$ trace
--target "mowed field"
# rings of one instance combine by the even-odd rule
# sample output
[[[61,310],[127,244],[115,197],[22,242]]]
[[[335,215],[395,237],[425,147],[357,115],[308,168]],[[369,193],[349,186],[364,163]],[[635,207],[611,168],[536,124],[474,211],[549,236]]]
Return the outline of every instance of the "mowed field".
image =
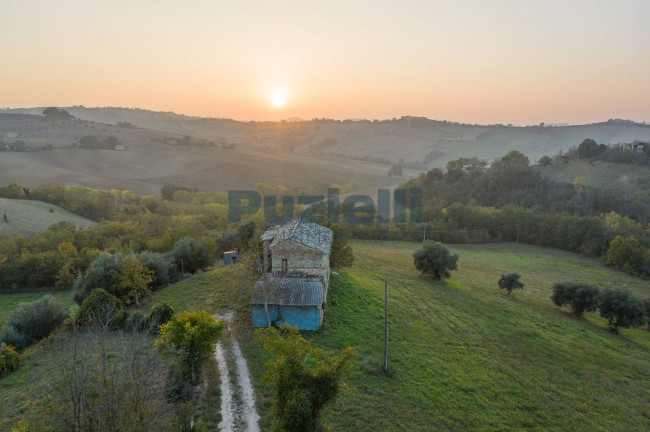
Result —
[[[641,297],[650,297],[649,282],[603,267],[598,261],[567,252],[519,244],[451,245],[452,250],[460,255],[459,267],[446,282],[436,282],[418,273],[412,265],[412,255],[419,244],[370,242],[353,244],[356,260],[352,268],[333,274],[323,328],[318,332],[304,334],[318,347],[340,349],[353,344],[360,352],[353,371],[344,378],[337,400],[325,410],[325,418],[335,431],[494,430],[586,430],[641,431],[650,428],[650,334],[646,329],[623,329],[619,335],[612,334],[598,314],[588,314],[582,319],[575,318],[568,309],[556,308],[549,299],[553,282],[576,279],[630,290]],[[22,411],[29,409],[30,394],[46,398],[53,365],[66,359],[56,340],[28,359],[25,366],[0,382],[0,430],[16,423]],[[166,301],[179,311],[205,309],[212,313],[223,313],[234,308],[222,282],[225,269],[221,267],[157,291],[147,303]],[[240,303],[234,310],[240,311],[238,336],[252,375],[262,430],[269,430],[273,389],[261,380],[265,356],[253,343],[248,309]],[[392,374],[387,377],[378,372],[383,356],[383,281],[389,282],[390,334],[389,363]],[[500,291],[496,284],[501,273],[518,270],[526,287],[511,297]],[[210,390],[212,410],[203,405],[203,414],[214,426],[219,422],[218,379]]]
[[[328,185],[337,184],[341,185],[356,179],[363,187],[372,188],[402,183],[410,176],[416,175],[418,171],[404,170],[404,177],[387,177],[389,166],[340,158],[258,150],[231,150],[203,147],[183,147],[172,145],[149,143],[130,147],[127,151],[58,149],[46,152],[5,152],[0,155],[0,185],[16,181],[30,187],[48,183],[109,189],[133,190],[138,195],[159,194],[161,186],[167,183],[173,183],[205,190],[232,190],[253,189],[258,182],[317,191],[325,195]]]
[[[73,213],[54,205],[39,201],[6,199],[0,198],[0,234],[9,235],[15,234],[32,235],[44,231],[51,225],[62,222],[68,222],[73,224],[78,228],[86,228],[96,224],[96,222]],[[2,218],[5,213],[7,216],[7,222]]]

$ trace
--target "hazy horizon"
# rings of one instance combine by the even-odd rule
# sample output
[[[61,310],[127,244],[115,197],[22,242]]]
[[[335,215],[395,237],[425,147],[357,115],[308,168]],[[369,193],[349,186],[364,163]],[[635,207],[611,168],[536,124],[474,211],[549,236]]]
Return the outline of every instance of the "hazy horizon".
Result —
[[[407,115],[474,124],[594,123],[617,117],[642,122],[650,120],[650,57],[644,53],[644,42],[650,39],[650,3],[641,1],[571,1],[563,2],[469,1],[461,3],[413,1],[348,2],[334,1],[323,4],[297,4],[287,1],[270,3],[249,1],[226,4],[204,0],[193,2],[190,9],[185,2],[67,0],[55,3],[31,0],[0,5],[0,55],[3,60],[0,79],[9,85],[0,87],[0,107],[68,106],[131,107],[196,116],[260,121],[293,118],[388,119]]]

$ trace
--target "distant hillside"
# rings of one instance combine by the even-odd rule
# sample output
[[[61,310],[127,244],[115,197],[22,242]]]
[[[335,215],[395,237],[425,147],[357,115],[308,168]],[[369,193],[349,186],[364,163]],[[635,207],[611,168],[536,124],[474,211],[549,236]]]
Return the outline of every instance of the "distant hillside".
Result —
[[[100,139],[114,137],[116,141],[128,147],[157,139],[162,140],[166,139],[171,134],[136,128],[126,122],[119,126],[115,124],[97,123],[93,121],[78,119],[51,119],[42,115],[43,109],[39,108],[22,112],[0,112],[0,146],[11,144],[15,141],[23,141],[26,150],[38,149],[49,144],[54,148],[71,147],[74,143],[78,144],[83,137],[92,135]],[[0,150],[5,150],[1,146]]]
[[[175,183],[207,190],[250,189],[260,182],[283,185],[323,193],[329,185],[349,183],[352,179],[369,188],[398,184],[419,171],[405,169],[401,178],[387,176],[389,166],[372,162],[364,162],[326,155],[302,153],[288,148],[277,149],[276,144],[245,146],[237,139],[222,139],[206,140],[186,129],[182,135],[135,126],[134,118],[113,118],[115,125],[87,120],[50,120],[39,114],[42,108],[0,114],[0,185],[16,182],[32,187],[46,183],[60,183],[72,186],[85,186],[104,189],[134,190],[138,195],[157,194],[164,183]],[[125,151],[80,149],[71,145],[92,134],[99,142],[113,137],[126,146]],[[3,138],[9,143],[19,140],[24,141],[26,150],[40,148],[49,142],[53,147],[46,151],[7,151]],[[279,123],[259,126],[275,128],[285,125]],[[142,113],[138,109],[118,111]],[[229,121],[238,128],[244,123]],[[74,116],[78,114],[74,109],[70,109]]]
[[[15,234],[32,235],[45,230],[51,225],[62,222],[69,222],[78,227],[86,228],[97,223],[56,206],[44,202],[25,200],[0,199],[0,234],[10,235]],[[3,221],[5,213],[7,216],[7,222]]]
[[[337,155],[390,163],[403,159],[407,164],[416,165],[420,168],[442,166],[449,160],[465,156],[476,156],[492,159],[515,149],[527,154],[532,161],[544,155],[551,155],[580,144],[584,138],[592,138],[599,143],[630,142],[634,140],[650,140],[650,125],[620,120],[584,125],[553,127],[534,126],[522,127],[512,127],[501,125],[472,125],[407,116],[386,121],[352,120],[339,121],[319,119],[307,121],[263,122],[241,122],[229,119],[202,118],[180,115],[175,113],[123,108],[88,108],[75,106],[64,108],[79,119],[115,124],[119,122],[128,122],[144,128],[178,134],[194,136],[217,142],[233,142],[245,147],[265,147],[275,149],[285,149],[317,155]],[[38,114],[43,108],[11,111]]]
[[[122,108],[88,108],[77,106],[64,108],[77,120],[50,120],[41,115],[44,108],[0,110],[0,150],[4,141],[21,140],[29,147],[51,144],[53,149],[48,151],[0,151],[0,186],[15,181],[30,187],[48,183],[132,190],[139,194],[157,194],[164,183],[175,183],[207,190],[249,189],[259,182],[283,185],[323,193],[329,184],[344,184],[356,179],[364,189],[399,185],[408,178],[433,167],[444,167],[449,160],[470,156],[493,159],[516,149],[528,155],[532,162],[544,155],[551,155],[578,146],[587,136],[601,143],[612,143],[650,140],[650,126],[626,121],[611,121],[591,125],[552,127],[511,127],[500,125],[472,125],[410,117],[383,121],[351,120],[340,121],[321,119],[307,121],[253,122],[183,116],[174,113]],[[100,142],[113,138],[125,145],[127,151],[74,149],[73,145],[90,134]],[[401,177],[387,177],[389,167],[399,163],[405,168]]]

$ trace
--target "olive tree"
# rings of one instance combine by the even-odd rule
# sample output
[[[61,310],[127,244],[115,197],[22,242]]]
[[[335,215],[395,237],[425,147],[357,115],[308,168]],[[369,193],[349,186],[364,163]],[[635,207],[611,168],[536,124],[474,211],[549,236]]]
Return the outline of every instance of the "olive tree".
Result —
[[[508,274],[502,274],[498,282],[499,288],[507,291],[508,295],[510,295],[514,289],[524,289],[524,284],[520,280],[520,276],[517,272],[512,272]]]
[[[619,327],[628,328],[632,326],[642,326],[647,322],[647,318],[645,308],[643,302],[628,291],[624,291],[612,289],[607,289],[600,295],[598,304],[601,317],[606,318],[612,330],[617,334]]]
[[[555,305],[562,307],[569,304],[575,316],[582,316],[584,312],[593,312],[597,310],[600,291],[596,285],[579,282],[559,282],[554,284],[551,299]]]
[[[425,274],[431,275],[436,279],[441,279],[450,277],[450,270],[457,270],[458,255],[450,253],[449,249],[440,242],[426,241],[421,249],[415,252],[413,256],[415,268]]]

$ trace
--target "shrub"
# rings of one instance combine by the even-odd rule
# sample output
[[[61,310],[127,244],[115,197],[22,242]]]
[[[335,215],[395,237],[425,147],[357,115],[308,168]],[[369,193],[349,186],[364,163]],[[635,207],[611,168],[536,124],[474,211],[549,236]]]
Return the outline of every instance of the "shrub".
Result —
[[[570,305],[574,314],[581,317],[584,312],[594,312],[598,307],[599,289],[596,285],[579,282],[563,282],[554,284],[553,289],[553,293],[551,297],[552,301],[558,306]]]
[[[336,352],[311,347],[311,342],[303,338],[296,327],[285,325],[279,328],[270,327],[256,330],[257,337],[253,341],[274,357],[265,364],[266,372],[262,379],[275,382],[276,397],[274,405],[275,420],[272,428],[277,431],[296,432],[321,430],[320,417],[325,406],[336,398],[340,378],[351,366],[356,353],[353,347],[345,348],[340,355]]]
[[[457,265],[458,255],[452,254],[446,246],[439,242],[426,241],[421,249],[415,252],[413,256],[415,268],[425,274],[430,274],[436,279],[441,279],[450,277],[450,270],[457,270]]]
[[[27,338],[25,334],[20,332],[10,325],[5,324],[0,332],[0,343],[5,343],[5,344],[20,348],[28,345]]]
[[[75,316],[75,323],[82,327],[107,327],[110,329],[116,329],[122,327],[127,316],[124,306],[121,300],[102,289],[98,288],[92,291],[89,296],[84,299]]]
[[[21,349],[28,345],[38,341],[47,336],[55,329],[68,317],[68,313],[63,306],[52,297],[48,295],[37,301],[30,303],[19,304],[15,310],[6,322],[1,337],[2,341],[7,343],[11,342],[16,348]]]
[[[606,318],[613,331],[617,333],[619,327],[628,328],[632,326],[642,326],[647,322],[647,318],[644,303],[629,292],[611,289],[606,289],[599,297],[598,305],[601,317]]]
[[[508,274],[502,274],[498,282],[499,289],[505,289],[510,296],[514,289],[524,289],[524,284],[520,280],[520,276],[517,272],[512,272]]]
[[[20,356],[18,352],[10,345],[4,343],[0,343],[0,378],[1,378],[16,370],[20,363]]]
[[[147,326],[147,317],[140,311],[136,310],[131,313],[126,320],[125,326],[125,330],[130,331],[137,332],[144,331]]]
[[[160,327],[168,322],[173,318],[174,314],[174,309],[170,306],[165,303],[153,306],[147,318],[147,325],[153,332],[158,333]]]
[[[178,315],[161,327],[160,335],[155,344],[161,346],[169,352],[176,354],[183,368],[183,375],[185,380],[195,384],[202,364],[205,359],[214,349],[223,332],[224,323],[216,320],[205,311],[185,312]]]

